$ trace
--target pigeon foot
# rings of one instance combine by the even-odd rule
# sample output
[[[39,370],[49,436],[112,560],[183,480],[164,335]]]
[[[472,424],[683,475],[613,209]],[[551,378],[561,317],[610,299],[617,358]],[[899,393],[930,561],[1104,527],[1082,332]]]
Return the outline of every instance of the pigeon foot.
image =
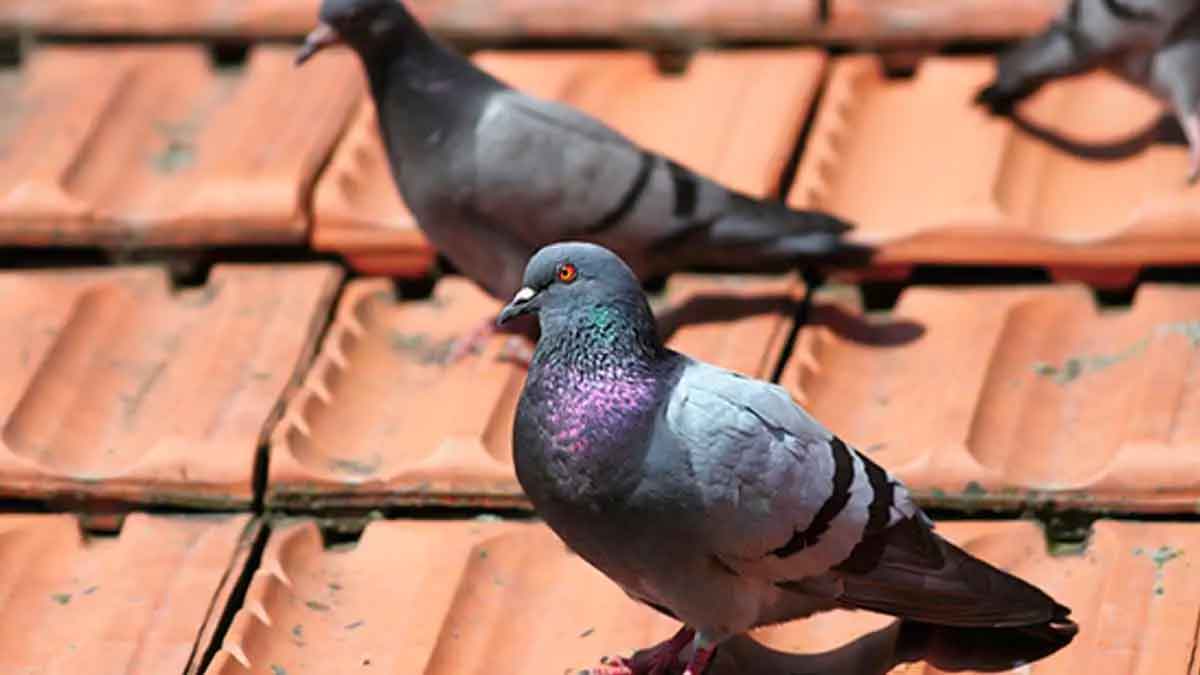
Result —
[[[671,638],[653,647],[640,651],[630,658],[619,657],[602,659],[603,668],[613,668],[612,672],[591,670],[592,675],[670,675],[678,664],[678,656],[692,641],[695,634],[693,629],[684,626]]]
[[[599,666],[578,671],[578,675],[635,675],[633,671],[628,667],[624,665],[612,664],[604,664]]]
[[[707,671],[716,649],[716,645],[712,645],[705,647],[698,647],[689,662],[687,667],[684,672],[684,675],[703,675]]]

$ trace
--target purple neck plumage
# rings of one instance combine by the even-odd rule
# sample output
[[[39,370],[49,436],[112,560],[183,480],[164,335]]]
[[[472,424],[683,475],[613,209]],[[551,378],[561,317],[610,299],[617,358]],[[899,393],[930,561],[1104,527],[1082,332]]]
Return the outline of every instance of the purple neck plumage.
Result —
[[[669,352],[661,346],[652,318],[647,321],[629,319],[604,307],[592,307],[575,315],[566,325],[547,331],[545,325],[531,371],[527,392],[531,403],[539,408],[545,438],[554,450],[571,453],[599,453],[616,451],[620,440],[635,427],[648,422],[655,409]]]
[[[537,385],[546,404],[543,418],[549,443],[555,450],[572,453],[602,451],[613,442],[623,437],[630,429],[643,421],[652,410],[658,385],[650,374],[613,366],[608,368],[587,371],[571,367],[562,368],[541,378]]]

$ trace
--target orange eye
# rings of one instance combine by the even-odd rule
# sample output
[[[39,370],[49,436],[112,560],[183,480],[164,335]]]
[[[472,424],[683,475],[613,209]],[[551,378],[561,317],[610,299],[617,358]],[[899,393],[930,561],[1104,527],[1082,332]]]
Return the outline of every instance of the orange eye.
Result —
[[[577,269],[572,263],[563,263],[558,267],[557,272],[558,280],[564,283],[572,283],[577,277]]]

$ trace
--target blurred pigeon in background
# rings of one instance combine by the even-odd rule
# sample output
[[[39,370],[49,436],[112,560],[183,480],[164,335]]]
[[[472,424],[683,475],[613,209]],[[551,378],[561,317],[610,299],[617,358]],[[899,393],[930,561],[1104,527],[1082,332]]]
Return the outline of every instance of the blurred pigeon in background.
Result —
[[[498,299],[508,299],[518,287],[525,261],[541,246],[568,238],[600,242],[623,255],[642,281],[688,267],[759,273],[788,270],[805,263],[863,264],[871,250],[841,240],[851,226],[829,214],[791,210],[778,201],[757,199],[725,188],[662,156],[647,151],[600,122],[568,106],[520,94],[445,47],[426,32],[403,5],[393,0],[324,0],[320,10],[321,25],[311,33],[296,61],[302,62],[327,45],[346,42],[359,54],[366,70],[393,173],[401,194],[434,246],[458,268]]]
[[[1190,148],[1190,184],[1200,178],[1200,3],[1195,0],[1070,0],[1063,12],[1044,32],[1000,55],[996,80],[980,92],[976,99],[998,113],[1010,112],[1015,103],[1031,94],[1046,82],[1102,66],[1151,93],[1169,105],[1180,123]]]
[[[595,244],[574,242],[547,246],[530,259],[521,287],[498,320],[536,312],[542,331],[516,413],[513,448],[518,479],[541,516],[569,546],[635,598],[685,623],[679,634],[657,647],[600,669],[607,674],[666,673],[687,646],[695,647],[686,673],[701,675],[719,643],[754,627],[803,617],[835,608],[867,609],[923,624],[988,632],[1010,644],[1014,664],[1041,658],[1068,644],[1077,632],[1068,610],[1034,587],[975,558],[938,536],[901,484],[806,413],[782,388],[696,361],[664,347],[643,292],[632,270],[611,252]]]

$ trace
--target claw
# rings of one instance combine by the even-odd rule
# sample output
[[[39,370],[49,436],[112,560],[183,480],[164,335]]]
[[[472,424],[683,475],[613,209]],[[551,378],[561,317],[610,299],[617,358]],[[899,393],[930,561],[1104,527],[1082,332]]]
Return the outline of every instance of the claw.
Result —
[[[684,672],[684,675],[703,675],[708,669],[716,649],[715,644],[710,646],[697,648]]]
[[[617,665],[603,664],[597,667],[586,669],[579,671],[577,675],[637,675],[631,669],[623,665]]]
[[[603,657],[599,668],[580,672],[590,675],[669,675],[677,667],[679,654],[690,644],[695,634],[691,628],[684,626],[671,638],[651,648],[640,651],[629,658],[621,657]]]

